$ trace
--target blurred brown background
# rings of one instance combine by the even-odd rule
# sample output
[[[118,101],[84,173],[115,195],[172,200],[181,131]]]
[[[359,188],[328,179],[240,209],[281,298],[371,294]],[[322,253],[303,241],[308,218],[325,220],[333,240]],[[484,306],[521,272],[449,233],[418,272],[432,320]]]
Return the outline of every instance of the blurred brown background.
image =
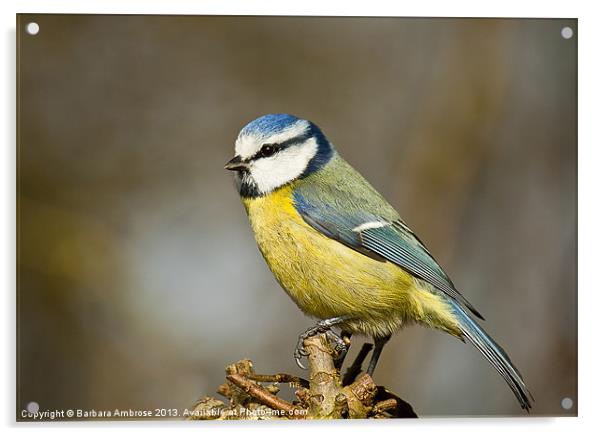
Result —
[[[137,16],[22,15],[18,18],[19,141],[18,153],[18,411],[34,400],[42,409],[184,408],[222,383],[224,366],[245,356],[254,359],[258,372],[299,372],[291,356],[298,334],[314,322],[302,315],[275,282],[259,254],[230,175],[223,168],[240,127],[261,114],[286,112],[316,121],[345,158],[382,192],[426,243],[467,298],[485,315],[487,330],[507,349],[537,400],[532,415],[571,415],[576,414],[576,38],[562,39],[560,30],[568,25],[576,32],[577,20]],[[412,326],[394,337],[382,356],[375,378],[410,402],[421,416],[522,414],[510,389],[474,348],[442,333]],[[40,23],[40,33],[34,37],[23,32],[29,21]],[[561,398],[573,398],[573,409],[562,410]]]

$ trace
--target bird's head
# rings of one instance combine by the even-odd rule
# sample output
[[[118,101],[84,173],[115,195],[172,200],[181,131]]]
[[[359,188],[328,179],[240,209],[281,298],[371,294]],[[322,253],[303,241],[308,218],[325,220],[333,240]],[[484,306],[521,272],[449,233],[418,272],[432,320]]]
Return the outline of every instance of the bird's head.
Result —
[[[235,156],[226,164],[225,168],[236,172],[236,181],[240,194],[244,197],[255,197],[265,195],[282,186],[317,171],[328,162],[334,153],[334,149],[318,127],[309,121],[285,114],[271,114],[263,116],[252,121],[241,130],[235,143]]]

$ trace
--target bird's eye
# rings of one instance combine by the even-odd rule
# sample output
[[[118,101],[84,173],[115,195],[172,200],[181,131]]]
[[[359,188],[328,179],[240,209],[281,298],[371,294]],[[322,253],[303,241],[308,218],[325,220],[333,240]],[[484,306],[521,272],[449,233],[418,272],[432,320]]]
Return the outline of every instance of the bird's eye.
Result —
[[[278,146],[275,144],[264,144],[261,148],[260,153],[262,157],[269,157],[275,154],[278,150]]]

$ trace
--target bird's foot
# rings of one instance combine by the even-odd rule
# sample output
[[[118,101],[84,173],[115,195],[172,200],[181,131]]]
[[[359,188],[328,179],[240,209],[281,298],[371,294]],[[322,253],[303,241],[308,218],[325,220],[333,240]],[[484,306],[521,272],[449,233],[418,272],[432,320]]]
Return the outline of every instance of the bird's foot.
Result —
[[[315,326],[308,329],[298,337],[298,341],[294,353],[295,360],[298,366],[303,369],[307,369],[301,362],[302,357],[308,356],[308,352],[304,349],[304,341],[308,338],[324,332],[331,343],[336,354],[339,355],[347,351],[348,345],[346,341],[339,335],[332,331],[332,327],[346,320],[346,317],[337,317],[319,321]]]
[[[334,352],[336,357],[340,355],[348,350],[349,345],[344,339],[341,335],[337,334],[331,330],[327,330],[326,332],[327,339],[329,340]]]
[[[347,354],[350,348],[351,344],[351,339],[352,333],[344,330],[340,333],[340,338],[342,342],[334,346],[335,352],[337,353],[335,359],[334,358],[335,367],[339,372],[342,367]]]

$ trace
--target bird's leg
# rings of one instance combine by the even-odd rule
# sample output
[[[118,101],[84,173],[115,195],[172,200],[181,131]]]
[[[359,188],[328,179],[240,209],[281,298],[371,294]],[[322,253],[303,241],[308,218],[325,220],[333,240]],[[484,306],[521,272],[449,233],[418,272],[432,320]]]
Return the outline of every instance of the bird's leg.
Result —
[[[372,354],[371,359],[368,366],[367,372],[371,377],[375,369],[384,345],[388,342],[391,337],[391,335],[387,336],[378,338],[374,338],[375,346],[374,350]]]
[[[335,317],[319,321],[316,325],[308,329],[299,336],[297,345],[294,353],[294,357],[298,366],[303,369],[307,369],[301,363],[301,358],[308,355],[304,348],[304,340],[319,333],[326,333],[328,339],[334,343],[335,352],[339,353],[348,347],[341,337],[332,331],[331,328],[339,324],[348,320],[349,316],[341,316],[339,317]]]
[[[342,380],[342,385],[347,386],[353,383],[361,371],[361,367],[365,359],[372,349],[374,344],[368,343],[363,343],[362,347],[352,363],[348,368]]]
[[[353,333],[343,330],[342,329],[340,336],[344,343],[345,347],[338,355],[335,360],[335,367],[340,371],[343,365],[346,356],[351,345],[350,339]]]

